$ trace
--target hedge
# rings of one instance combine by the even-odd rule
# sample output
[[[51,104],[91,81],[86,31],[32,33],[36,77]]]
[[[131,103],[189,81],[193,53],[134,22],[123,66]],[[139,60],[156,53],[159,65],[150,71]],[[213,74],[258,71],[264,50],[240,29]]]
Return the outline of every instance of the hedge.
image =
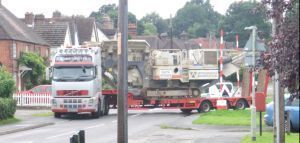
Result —
[[[0,98],[0,120],[4,120],[10,118],[12,118],[13,117],[15,112],[16,112],[16,104],[17,104],[16,100],[15,100],[11,98]]]

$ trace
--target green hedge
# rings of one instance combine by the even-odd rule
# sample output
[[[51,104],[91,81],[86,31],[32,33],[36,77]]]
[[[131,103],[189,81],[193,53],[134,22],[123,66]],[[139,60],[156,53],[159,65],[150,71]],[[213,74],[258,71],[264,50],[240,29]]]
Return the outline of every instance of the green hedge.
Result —
[[[14,100],[11,98],[0,98],[0,120],[4,120],[10,118],[12,118],[13,117],[15,112],[16,112],[16,104],[17,104],[16,100]]]

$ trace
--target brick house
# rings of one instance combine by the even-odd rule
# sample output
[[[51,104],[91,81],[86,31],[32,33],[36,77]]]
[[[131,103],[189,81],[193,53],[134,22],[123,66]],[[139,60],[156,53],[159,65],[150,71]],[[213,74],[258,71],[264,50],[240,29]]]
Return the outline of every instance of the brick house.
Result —
[[[21,78],[19,75],[20,70],[18,65],[17,60],[22,52],[33,52],[37,53],[43,57],[49,57],[49,44],[37,35],[33,30],[29,28],[21,21],[1,4],[1,0],[0,2],[0,57],[0,65],[4,66],[13,76],[19,90],[21,90]]]

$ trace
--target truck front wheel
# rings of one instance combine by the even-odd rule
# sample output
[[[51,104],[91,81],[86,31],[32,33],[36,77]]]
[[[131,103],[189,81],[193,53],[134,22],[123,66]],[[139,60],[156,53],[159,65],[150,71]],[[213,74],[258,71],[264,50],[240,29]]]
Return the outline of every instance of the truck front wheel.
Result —
[[[61,113],[59,113],[55,112],[54,115],[55,118],[60,118],[61,117]]]
[[[101,106],[101,102],[99,101],[97,105],[97,111],[95,112],[90,113],[92,114],[92,117],[97,118],[98,118],[102,115]]]
[[[104,105],[105,103],[104,108],[104,115],[108,115],[109,113],[109,101],[106,97],[105,99],[105,101]]]

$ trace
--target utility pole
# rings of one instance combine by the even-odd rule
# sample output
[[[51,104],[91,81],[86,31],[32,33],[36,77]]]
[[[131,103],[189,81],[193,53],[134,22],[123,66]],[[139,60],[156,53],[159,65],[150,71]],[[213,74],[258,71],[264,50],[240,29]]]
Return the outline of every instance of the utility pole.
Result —
[[[279,78],[280,80],[280,75],[279,75],[277,70],[275,68],[274,83],[274,92],[275,90],[274,97],[274,118],[273,116],[274,121],[273,126],[274,124],[274,142],[279,143],[283,143],[285,142],[285,138],[284,119],[284,101],[283,90],[280,85]],[[273,18],[272,29],[272,35],[275,36],[278,34],[278,30],[277,26],[280,21],[282,17],[283,16],[278,16],[280,17],[275,17]],[[278,4],[283,1],[281,0],[272,0],[272,8],[273,10],[278,9]]]
[[[118,118],[117,137],[117,142],[120,143],[128,143],[128,104],[128,95],[127,97],[128,91],[127,83],[128,75],[127,67],[128,61],[128,52],[127,48],[128,32],[128,1],[126,0],[119,0],[118,19],[118,52],[118,81],[117,86],[118,84],[118,94],[117,98],[118,110],[117,114]]]
[[[171,37],[170,35],[171,39],[170,37],[171,41],[171,49],[173,49],[173,33],[172,20],[172,15],[170,15],[170,33]]]
[[[253,65],[252,72],[252,97],[251,114],[251,133],[252,141],[256,141],[256,114],[255,97],[255,53],[256,37],[256,33],[257,27],[255,26],[249,26],[251,27],[246,27],[245,30],[252,30],[252,60],[253,64],[252,67]]]

